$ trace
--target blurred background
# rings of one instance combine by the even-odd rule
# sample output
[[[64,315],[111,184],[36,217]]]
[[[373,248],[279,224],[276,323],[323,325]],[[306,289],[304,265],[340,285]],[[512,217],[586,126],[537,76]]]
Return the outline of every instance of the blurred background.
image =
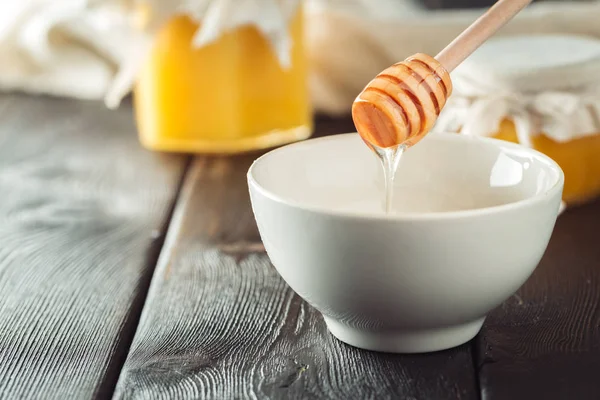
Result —
[[[258,1],[234,0],[23,0],[2,2],[0,6],[0,88],[86,99],[103,99],[108,96],[108,103],[113,107],[130,90],[137,68],[131,64],[143,63],[147,41],[156,41],[160,31],[158,27],[178,14],[186,14],[199,21],[205,18],[222,27],[219,32],[246,23],[269,25],[270,37],[283,36],[276,26],[279,18],[286,22],[289,16],[278,15],[278,4],[302,5],[305,16],[303,32],[305,51],[310,63],[311,99],[317,111],[328,113],[346,113],[352,99],[371,77],[385,67],[416,52],[436,53],[495,1],[489,0],[318,0],[264,0]],[[597,22],[599,3],[593,0],[536,1],[504,29],[500,34],[570,33],[600,36],[600,26]],[[300,40],[297,34],[293,39]]]
[[[419,51],[433,56],[494,3],[490,0],[155,0],[25,0],[0,3],[0,90],[102,102],[102,107],[116,109],[133,94],[133,111],[141,146],[153,151],[230,154],[268,148],[311,137],[315,114],[346,119],[355,96],[379,71]],[[455,90],[444,120],[443,129],[501,137],[539,148],[559,160],[567,175],[567,196],[579,200],[600,194],[600,149],[598,108],[599,65],[600,2],[591,0],[535,1],[496,36],[513,38],[489,57],[476,57],[455,74]],[[547,39],[531,41],[540,35]],[[560,87],[556,83],[571,82]]]
[[[246,173],[257,157],[278,146],[320,136],[354,131],[350,108],[357,94],[382,70],[420,51],[434,56],[494,3],[490,0],[0,0],[0,365],[0,399],[243,398],[479,398],[574,399],[598,398],[599,343],[600,249],[597,242],[600,198],[600,0],[535,1],[452,73],[453,92],[435,129],[457,134],[489,136],[533,147],[555,159],[565,171],[566,214],[561,216],[548,251],[529,283],[492,314],[477,339],[459,349],[421,357],[371,354],[341,345],[331,338],[320,315],[283,282],[268,258],[251,208]],[[374,273],[362,290],[359,270],[348,269],[353,289],[339,299],[363,310],[394,310],[383,301],[360,303],[361,296],[389,277],[367,263]],[[495,271],[484,268],[470,281],[460,272],[452,279],[473,290],[483,278],[487,287],[511,270],[523,278],[529,272],[518,265]],[[516,220],[515,236],[493,249],[472,248],[478,260],[490,249],[492,255],[525,249],[529,240],[513,249],[514,238],[529,239]],[[435,204],[457,196],[458,204],[479,205],[475,188],[460,186],[455,192],[430,195]],[[455,298],[445,289],[449,309],[478,300],[468,290]],[[311,240],[312,232],[292,232],[291,238],[323,250],[331,243]],[[425,238],[416,251],[453,255],[453,249],[433,247]],[[350,234],[348,244],[331,248],[352,250],[341,257],[359,254],[350,248],[361,235]],[[387,223],[380,232],[360,222],[374,238],[393,232]],[[445,279],[436,269],[426,270],[421,281]],[[329,285],[338,278],[324,270],[323,279],[305,280]],[[430,305],[430,293],[417,293],[420,283],[410,292]],[[358,318],[343,319],[347,323],[373,328]],[[518,162],[510,183],[529,164]],[[309,157],[298,161],[300,174],[310,163]],[[546,222],[531,214],[544,233]],[[497,289],[480,306],[491,305]],[[386,242],[369,248],[387,250]]]

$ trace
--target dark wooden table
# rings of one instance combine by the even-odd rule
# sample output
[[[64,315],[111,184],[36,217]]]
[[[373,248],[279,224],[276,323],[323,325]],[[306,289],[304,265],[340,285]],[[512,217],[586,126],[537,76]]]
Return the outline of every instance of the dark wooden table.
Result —
[[[198,157],[154,154],[139,147],[130,107],[108,112],[100,103],[3,94],[0,103],[0,399],[479,399],[600,399],[600,202],[570,210],[560,218],[548,250],[538,270],[520,291],[490,315],[480,335],[469,344],[441,353],[408,356],[372,353],[351,348],[330,337],[320,315],[295,295],[280,278],[264,253],[249,204],[245,175],[256,154],[232,157]],[[331,134],[352,131],[352,122],[348,119],[317,119],[317,134]]]

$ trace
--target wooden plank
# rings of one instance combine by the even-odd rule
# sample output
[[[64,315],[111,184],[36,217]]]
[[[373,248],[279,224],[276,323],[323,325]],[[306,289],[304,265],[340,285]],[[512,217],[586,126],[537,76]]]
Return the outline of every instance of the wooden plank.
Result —
[[[328,334],[321,316],[293,293],[281,279],[265,255],[250,207],[245,174],[255,155],[226,158],[198,158],[187,176],[151,287],[136,336],[118,383],[115,399],[161,399],[184,398],[221,399],[296,399],[327,398],[350,399],[477,399],[474,369],[469,346],[429,355],[401,356],[366,352],[342,344]],[[335,129],[329,120],[330,133],[348,131],[347,123]]]
[[[102,104],[3,94],[0,98],[0,294],[0,399],[72,399],[103,398],[111,396],[139,317],[162,238],[163,227],[172,207],[184,169],[185,158],[158,156],[142,150],[137,143],[130,107],[125,106],[117,111],[107,111]]]
[[[600,399],[600,255],[600,245],[598,229],[600,218],[600,201],[593,204],[570,210],[560,217],[548,249],[541,263],[530,279],[516,295],[490,315],[478,340],[478,366],[484,399],[545,399]]]

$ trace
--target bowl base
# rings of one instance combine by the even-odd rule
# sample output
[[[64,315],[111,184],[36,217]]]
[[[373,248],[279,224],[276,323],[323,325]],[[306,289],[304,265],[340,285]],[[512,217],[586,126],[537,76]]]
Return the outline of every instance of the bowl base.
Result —
[[[341,323],[335,320],[325,317],[325,322],[330,333],[339,340],[351,346],[366,350],[390,353],[424,353],[444,350],[459,346],[473,339],[480,330],[484,322],[485,318],[459,325],[421,330],[402,330],[385,332],[361,330]]]

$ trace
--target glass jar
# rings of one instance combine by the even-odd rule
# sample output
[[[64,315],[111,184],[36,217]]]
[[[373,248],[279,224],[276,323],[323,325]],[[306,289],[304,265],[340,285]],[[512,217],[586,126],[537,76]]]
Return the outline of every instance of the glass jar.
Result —
[[[149,56],[141,67],[134,89],[134,104],[140,140],[143,146],[151,150],[206,153],[233,153],[268,148],[308,138],[312,132],[312,119],[307,80],[307,62],[303,40],[303,8],[298,6],[288,28],[291,42],[290,66],[282,66],[271,44],[254,25],[243,25],[224,32],[216,41],[201,47],[194,46],[193,37],[201,26],[187,15],[175,15],[157,31]]]
[[[464,134],[489,136],[532,147],[553,158],[561,167],[565,174],[564,200],[568,206],[587,202],[600,196],[600,41],[592,38],[566,35],[499,36],[485,44],[451,74],[454,85],[454,91],[436,125],[435,130],[458,132]]]

